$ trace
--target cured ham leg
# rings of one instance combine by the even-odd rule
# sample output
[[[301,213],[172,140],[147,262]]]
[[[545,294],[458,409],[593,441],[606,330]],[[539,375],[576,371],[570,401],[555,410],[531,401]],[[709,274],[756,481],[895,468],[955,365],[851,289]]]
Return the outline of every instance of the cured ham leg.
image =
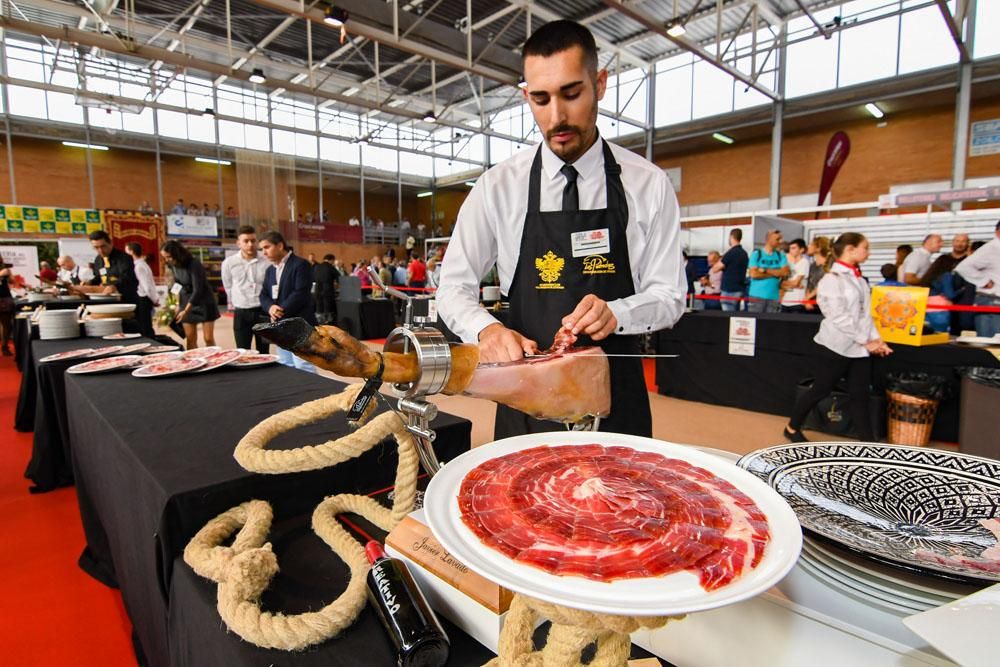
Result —
[[[607,358],[599,347],[573,348],[566,351],[514,362],[494,364],[479,364],[479,347],[471,344],[451,345],[452,371],[443,393],[469,395],[507,405],[537,418],[573,424],[593,416],[606,417],[610,412],[610,374]],[[299,317],[273,323],[256,325],[253,330],[265,338],[322,368],[347,377],[370,378],[378,372],[379,354],[337,327],[329,326],[314,327]],[[392,383],[416,382],[421,372],[415,353],[384,352],[383,380]]]

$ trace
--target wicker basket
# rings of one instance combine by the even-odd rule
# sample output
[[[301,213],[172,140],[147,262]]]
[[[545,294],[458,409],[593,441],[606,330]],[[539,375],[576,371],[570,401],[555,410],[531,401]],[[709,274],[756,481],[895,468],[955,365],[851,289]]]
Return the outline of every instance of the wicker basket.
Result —
[[[932,429],[939,401],[935,399],[926,399],[887,390],[888,403],[887,408],[888,425],[887,430],[888,441],[893,444],[916,446],[926,446],[929,442]]]

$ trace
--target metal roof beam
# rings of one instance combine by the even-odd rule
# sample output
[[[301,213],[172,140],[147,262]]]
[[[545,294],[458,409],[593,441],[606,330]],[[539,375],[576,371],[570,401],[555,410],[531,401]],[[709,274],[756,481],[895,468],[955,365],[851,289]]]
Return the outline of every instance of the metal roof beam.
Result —
[[[684,49],[693,53],[715,67],[725,72],[734,78],[774,100],[779,100],[782,96],[761,84],[753,77],[717,59],[699,45],[683,37],[674,37],[668,34],[666,28],[662,23],[640,11],[624,4],[619,0],[602,0],[606,5],[613,8]]]
[[[938,6],[942,14],[944,20],[960,55],[960,62],[965,63],[972,62],[967,46],[963,37],[962,23],[964,19],[960,22],[956,22],[956,18],[951,13],[947,0],[936,0]]]

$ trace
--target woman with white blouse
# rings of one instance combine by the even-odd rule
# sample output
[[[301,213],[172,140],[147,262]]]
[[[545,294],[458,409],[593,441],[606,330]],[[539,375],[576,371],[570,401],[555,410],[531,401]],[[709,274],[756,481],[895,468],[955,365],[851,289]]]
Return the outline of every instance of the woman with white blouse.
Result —
[[[870,307],[871,297],[869,285],[863,278],[859,266],[869,257],[869,243],[863,235],[856,233],[844,233],[833,243],[833,253],[836,260],[826,275],[820,280],[817,290],[817,299],[824,318],[814,341],[819,345],[823,362],[818,369],[812,387],[797,399],[789,422],[784,431],[785,438],[793,442],[806,442],[801,426],[811,409],[832,392],[837,381],[844,376],[847,380],[850,417],[861,440],[872,440],[873,432],[867,405],[872,372],[871,355],[884,356],[892,353],[892,349],[883,342],[873,322]]]

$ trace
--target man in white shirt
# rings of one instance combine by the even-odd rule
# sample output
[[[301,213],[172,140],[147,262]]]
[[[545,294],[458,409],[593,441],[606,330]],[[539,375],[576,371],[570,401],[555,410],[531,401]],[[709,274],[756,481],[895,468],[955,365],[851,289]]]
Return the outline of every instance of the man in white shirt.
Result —
[[[713,271],[712,267],[716,266],[721,260],[721,256],[719,252],[713,250],[708,253],[706,257],[709,272],[700,278],[700,283],[702,287],[702,295],[706,296],[717,297],[721,295],[721,284],[723,275],[721,271]],[[703,310],[721,310],[721,305],[720,300],[713,298],[711,299],[703,299],[698,302]]]
[[[256,232],[254,227],[247,225],[238,228],[237,245],[239,252],[228,257],[222,262],[221,275],[229,306],[234,315],[234,335],[237,347],[249,350],[252,337],[259,353],[267,353],[269,349],[269,342],[258,335],[252,334],[252,328],[255,324],[270,321],[260,306],[260,294],[268,264],[266,260],[258,256]]]
[[[919,286],[920,280],[930,267],[933,255],[939,252],[943,245],[943,237],[938,234],[929,234],[925,238],[921,247],[916,249],[906,257],[901,266],[899,272],[898,280],[910,286]]]
[[[780,284],[784,291],[781,300],[781,311],[803,313],[807,311],[803,303],[805,299],[806,286],[809,270],[809,261],[806,255],[806,242],[800,238],[790,242],[787,254],[787,259],[791,274]]]
[[[159,303],[159,298],[153,274],[145,258],[143,250],[140,244],[135,242],[127,242],[125,246],[125,251],[133,260],[134,270],[138,285],[137,291],[138,295],[138,300],[135,316],[141,334],[148,338],[153,338],[155,334],[152,319],[155,308]]]
[[[93,272],[88,267],[77,265],[72,257],[67,255],[61,256],[57,259],[57,266],[59,267],[58,276],[59,281],[76,285],[89,283],[93,280],[94,276]]]
[[[539,28],[523,46],[525,96],[544,140],[538,149],[522,151],[481,175],[462,207],[443,267],[437,297],[438,310],[446,325],[466,342],[479,342],[482,362],[514,361],[548,347],[561,327],[581,336],[581,344],[597,343],[610,354],[638,354],[637,335],[671,326],[683,314],[686,289],[679,239],[679,212],[676,196],[663,170],[631,152],[600,140],[596,125],[597,109],[607,84],[607,70],[598,71],[595,41],[587,28],[570,21],[556,21]],[[639,358],[611,358],[611,415],[600,424],[606,430],[650,436],[649,403]],[[511,302],[509,329],[479,305],[478,283],[496,262],[501,288]],[[499,405],[495,437],[558,429],[561,425],[535,420]]]
[[[966,280],[976,286],[974,305],[983,306],[1000,307],[1000,221],[995,227],[995,237],[977,250],[970,256],[957,265],[955,271]],[[977,336],[990,337],[1000,334],[1000,313],[976,313],[975,318],[975,325]]]

